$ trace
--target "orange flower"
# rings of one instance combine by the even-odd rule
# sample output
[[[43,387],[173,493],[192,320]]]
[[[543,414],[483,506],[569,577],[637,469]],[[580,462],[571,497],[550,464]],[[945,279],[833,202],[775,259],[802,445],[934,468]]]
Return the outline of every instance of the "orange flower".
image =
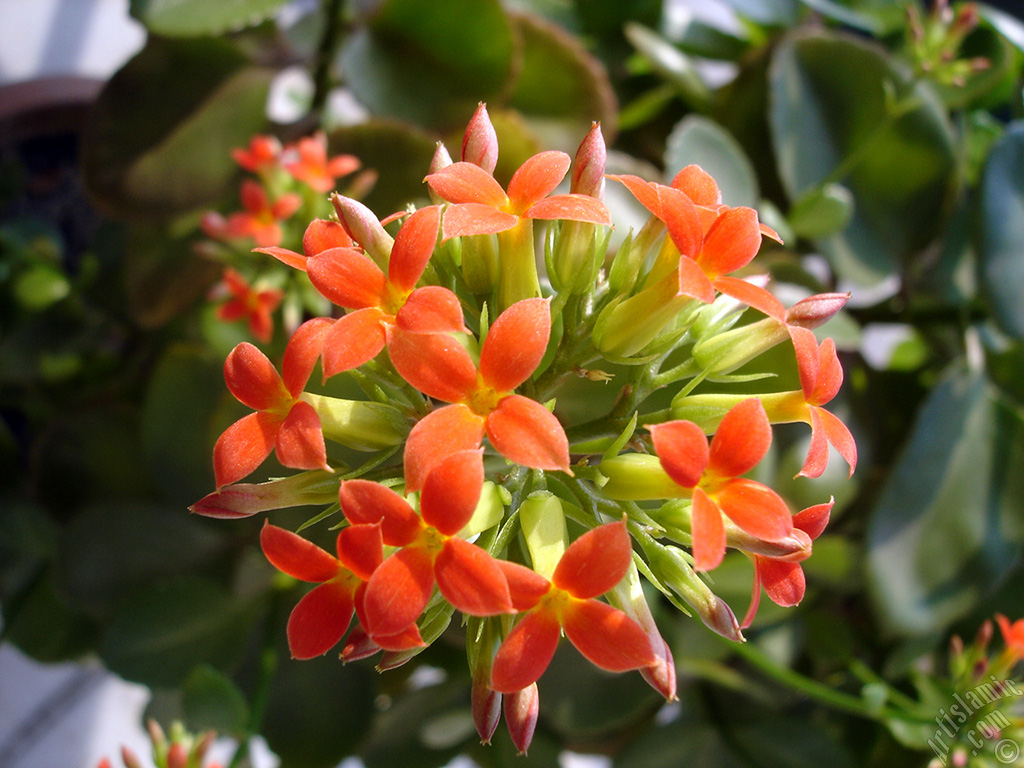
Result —
[[[257,173],[276,166],[282,151],[281,143],[276,137],[269,135],[257,135],[250,138],[248,148],[234,148],[231,152],[232,158],[245,170],[253,173]]]
[[[256,411],[234,423],[218,439],[214,448],[214,470],[218,488],[241,479],[254,471],[273,450],[284,467],[331,470],[326,460],[326,450],[319,417],[311,405],[299,398],[317,360],[324,333],[330,321],[319,318],[306,322],[296,330],[287,346],[280,376],[270,360],[257,348],[246,342],[237,345],[227,357],[224,370],[227,387],[239,401]]]
[[[527,567],[504,561],[500,563],[506,575],[515,608],[524,614],[499,648],[492,667],[491,688],[507,695],[528,688],[540,678],[552,659],[563,629],[570,642],[589,660],[602,669],[615,672],[646,668],[657,661],[647,635],[636,622],[621,611],[595,599],[617,585],[625,575],[632,558],[630,540],[624,520],[599,526],[583,535],[568,547],[555,568],[550,581]]]
[[[479,369],[468,351],[451,335],[444,333],[414,333],[397,328],[388,347],[393,365],[404,379],[424,394],[452,404],[424,416],[412,429],[405,450],[405,475],[409,490],[418,490],[433,464],[456,451],[478,448],[485,433],[496,450],[509,460],[536,469],[569,471],[568,439],[557,418],[540,403],[512,392],[534,372],[544,356],[550,333],[550,312],[547,299],[529,299],[517,302],[499,316],[491,326],[481,349]]]
[[[325,193],[333,190],[337,178],[351,173],[360,167],[360,161],[353,155],[339,155],[327,159],[327,137],[321,130],[310,137],[302,137],[297,143],[286,148],[284,155],[284,167],[294,178],[307,184],[317,192]]]
[[[306,228],[303,238],[303,253],[300,254],[290,250],[275,246],[262,247],[253,249],[257,252],[268,254],[289,266],[306,272],[308,259],[328,249],[345,247],[350,248],[354,247],[354,242],[340,223],[323,219],[314,219]]]
[[[240,273],[231,268],[225,268],[222,285],[230,295],[229,299],[217,308],[217,318],[226,321],[232,321],[243,318],[247,319],[250,332],[258,340],[265,343],[270,341],[273,329],[272,313],[279,305],[283,297],[283,291],[273,289],[255,290]]]
[[[245,211],[232,214],[227,219],[225,231],[228,238],[252,238],[259,247],[277,246],[283,237],[283,233],[280,222],[289,218],[297,211],[301,204],[301,197],[294,193],[284,194],[276,200],[271,201],[264,187],[252,179],[246,179],[242,184],[239,197]]]
[[[1000,614],[996,614],[996,619],[1001,631],[1007,650],[1017,659],[1024,658],[1024,619],[1019,619],[1011,624],[1008,618],[1004,615]]]
[[[766,454],[771,442],[771,427],[761,402],[754,397],[733,406],[723,419],[710,444],[699,426],[690,421],[678,420],[650,427],[656,453],[665,472],[680,488],[680,497],[692,496],[692,526],[694,569],[700,571],[712,570],[722,561],[726,546],[726,534],[721,514],[730,518],[739,528],[757,538],[767,541],[779,541],[789,536],[793,529],[792,517],[785,503],[777,493],[761,483],[740,477],[752,469]]]

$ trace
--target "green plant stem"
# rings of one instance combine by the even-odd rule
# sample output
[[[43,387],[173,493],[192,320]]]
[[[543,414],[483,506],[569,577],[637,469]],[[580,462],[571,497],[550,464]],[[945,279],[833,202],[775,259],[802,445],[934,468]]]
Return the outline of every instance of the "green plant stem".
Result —
[[[310,110],[312,115],[319,115],[325,104],[331,88],[331,66],[340,43],[342,26],[341,22],[344,0],[324,0],[322,6],[324,21],[323,31],[317,48],[313,73],[314,89]]]

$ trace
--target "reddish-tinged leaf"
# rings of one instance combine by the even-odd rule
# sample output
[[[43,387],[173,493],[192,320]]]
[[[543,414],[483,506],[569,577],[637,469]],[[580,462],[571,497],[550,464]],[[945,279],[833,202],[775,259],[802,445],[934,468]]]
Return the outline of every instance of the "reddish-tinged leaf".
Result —
[[[313,407],[306,402],[300,401],[293,406],[277,432],[275,449],[278,459],[285,467],[304,469],[322,469],[332,471],[326,459],[326,449],[319,417]]]
[[[461,306],[457,296],[449,290],[441,286],[425,286],[412,292],[396,316],[396,326],[405,331],[424,333],[466,331]]]
[[[482,448],[457,452],[437,462],[426,475],[420,500],[420,513],[424,522],[447,536],[452,536],[464,527],[472,516],[480,497],[484,475],[482,459]]]
[[[518,611],[527,611],[537,605],[540,600],[550,589],[552,585],[548,580],[528,567],[507,561],[500,560],[498,564],[505,576],[509,589],[514,608]]]
[[[426,180],[430,188],[443,199],[451,203],[475,203],[495,208],[502,208],[509,202],[505,192],[491,174],[476,165],[466,162],[456,162],[427,176]]]
[[[388,345],[389,355],[394,366],[403,378],[422,393],[447,402],[461,402],[477,387],[477,368],[468,352],[455,338],[445,333],[413,333],[396,328]]]
[[[708,471],[720,477],[737,477],[751,470],[766,454],[771,444],[772,434],[770,422],[760,400],[756,398],[749,398],[732,407],[722,420],[710,444]]]
[[[697,260],[703,270],[711,277],[728,274],[745,266],[756,256],[761,244],[761,234],[758,224],[757,212],[753,208],[742,207],[728,208],[719,216],[708,232],[704,240],[703,248]]]
[[[817,376],[813,392],[806,400],[813,405],[823,405],[829,402],[836,396],[843,382],[843,371],[837,356],[835,344],[833,338],[826,338],[822,343],[818,351],[819,361]]]
[[[552,575],[552,584],[579,599],[594,598],[612,589],[622,580],[632,560],[631,540],[624,520],[602,525],[587,532],[577,539],[566,549]]]
[[[518,301],[499,315],[489,330],[481,351],[479,371],[482,379],[487,385],[499,392],[511,391],[521,384],[534,372],[544,356],[550,336],[551,323],[549,299],[535,298]]]
[[[828,439],[821,416],[824,410],[814,407],[807,407],[807,413],[811,429],[811,439],[803,466],[797,476],[813,478],[820,477],[827,466],[829,456]]]
[[[793,527],[805,532],[812,540],[818,538],[828,524],[832,508],[834,504],[833,498],[829,502],[812,506],[802,510],[793,516]]]
[[[292,657],[296,659],[310,659],[324,654],[339,642],[350,624],[353,612],[352,593],[343,585],[333,582],[327,582],[316,587],[304,596],[291,612],[287,627],[288,642]]]
[[[490,616],[514,612],[507,582],[502,571],[494,559],[482,548],[458,538],[449,538],[435,561],[435,574],[440,592],[456,609],[467,615],[480,616]]]
[[[362,581],[368,581],[372,574],[383,560],[382,526],[378,524],[349,525],[340,531],[336,541],[336,548],[338,559],[346,568]]]
[[[697,263],[687,256],[681,256],[678,265],[678,294],[688,296],[705,303],[711,303],[715,297],[714,285],[701,269]]]
[[[416,539],[422,529],[422,521],[405,499],[392,489],[375,482],[358,479],[342,481],[339,491],[339,502],[345,516],[351,523],[359,525],[370,525],[381,524],[384,545],[404,547]]]
[[[718,185],[711,176],[698,165],[692,164],[680,170],[673,179],[670,186],[683,192],[691,199],[694,204],[702,206],[716,206],[721,204],[722,198]]]
[[[615,672],[619,672],[647,667],[656,661],[648,636],[637,622],[616,608],[596,600],[575,602],[563,613],[563,625],[566,636],[585,657],[599,668]]]
[[[288,393],[281,378],[273,364],[258,348],[247,342],[241,342],[229,353],[225,361],[224,374],[227,387],[241,403],[255,410],[266,410],[280,406],[288,401]]]
[[[511,461],[534,469],[549,470],[560,470],[570,474],[568,441],[563,428],[555,416],[542,405],[528,398],[517,395],[511,395],[502,399],[496,409],[486,417],[485,426],[487,436],[496,450]]]
[[[778,605],[785,607],[792,607],[798,605],[803,598],[806,586],[804,572],[799,564],[758,557],[757,564],[763,586],[770,599]]]
[[[659,196],[661,208],[661,218],[665,222],[670,238],[683,257],[694,259],[700,254],[703,238],[703,231],[698,210],[691,200],[681,191],[658,184],[656,188]]]
[[[692,528],[694,567],[695,571],[709,571],[718,566],[724,557],[726,545],[726,537],[721,512],[717,506],[700,488],[696,488],[693,493],[692,506]]]
[[[213,451],[213,459],[216,484],[218,488],[235,482],[245,477],[257,468],[273,450],[275,439],[281,422],[280,418],[264,412],[257,412],[244,417],[232,425],[218,438]]]
[[[513,693],[529,686],[539,679],[550,663],[558,644],[560,633],[560,626],[556,617],[547,611],[535,611],[526,614],[505,639],[495,657],[492,669],[491,688],[502,693]]]
[[[793,530],[792,517],[784,501],[774,490],[753,480],[738,478],[728,482],[716,495],[716,501],[720,509],[740,528],[754,537],[767,541],[779,541],[791,535]]]
[[[742,279],[725,276],[721,276],[712,281],[713,287],[720,292],[729,296],[781,322],[785,322],[785,308],[770,292],[761,287]]]
[[[386,278],[381,270],[368,256],[352,248],[333,248],[310,258],[307,263],[307,270],[310,280],[319,292],[331,302],[347,309],[357,309],[379,306],[385,287]]]
[[[549,197],[541,200],[527,209],[522,215],[526,218],[545,220],[569,220],[585,222],[602,225],[612,225],[610,213],[604,203],[598,199],[587,195],[577,194],[564,194]]]
[[[328,581],[338,574],[340,567],[338,560],[312,542],[288,530],[266,523],[261,530],[260,541],[262,549],[269,562],[282,572],[297,579],[308,582],[321,583]]]
[[[655,451],[662,466],[673,481],[685,488],[694,488],[699,482],[708,463],[709,457],[708,441],[702,429],[694,423],[689,421],[678,420],[650,426]]]
[[[335,221],[323,219],[314,219],[306,228],[303,238],[303,252],[308,257],[314,256],[326,250],[333,248],[353,248],[354,243],[340,223]]]
[[[406,219],[396,236],[388,267],[388,276],[390,282],[405,293],[413,290],[432,254],[437,240],[441,208],[437,206],[429,206],[418,210]]]
[[[820,408],[811,408],[812,417],[816,413],[821,421],[829,442],[840,454],[849,465],[849,474],[851,477],[857,465],[857,451],[856,444],[852,435],[847,427],[840,419],[830,412]]]
[[[386,315],[376,306],[352,311],[336,320],[324,336],[322,348],[323,377],[329,378],[339,373],[353,369],[375,358],[385,346],[387,334],[385,324]]]
[[[272,256],[288,266],[289,266],[304,272],[306,271],[307,258],[303,255],[287,249],[275,246],[270,247],[256,248],[254,251]]]
[[[375,571],[368,583],[364,594],[363,603],[368,630],[373,637],[395,635],[407,629],[421,614],[431,594],[435,582],[432,557],[428,551],[420,547],[406,547],[387,558]]]
[[[526,160],[513,175],[508,187],[508,196],[513,210],[520,214],[552,192],[562,180],[567,172],[571,163],[570,157],[565,153],[557,151],[546,151],[537,154]]]
[[[329,318],[314,318],[300,325],[293,334],[286,347],[282,364],[282,377],[286,388],[293,397],[297,397],[304,388],[321,353],[325,337],[335,322]]]
[[[404,453],[404,472],[407,490],[413,492],[420,490],[430,469],[439,461],[455,452],[479,448],[484,434],[484,419],[473,413],[466,405],[449,405],[432,412],[418,422],[408,436]]]

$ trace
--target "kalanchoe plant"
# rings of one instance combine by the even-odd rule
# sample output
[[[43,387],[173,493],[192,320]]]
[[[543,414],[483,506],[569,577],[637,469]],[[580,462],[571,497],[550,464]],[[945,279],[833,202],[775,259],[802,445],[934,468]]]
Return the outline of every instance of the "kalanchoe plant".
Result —
[[[522,164],[505,191],[492,176],[499,147],[483,104],[468,125],[459,163],[440,150],[426,180],[437,204],[383,222],[350,197],[332,196],[339,223],[312,221],[300,253],[268,243],[256,250],[308,276],[323,298],[346,311],[340,318],[312,318],[297,329],[285,353],[281,373],[251,344],[238,345],[224,370],[232,394],[256,411],[225,431],[215,450],[218,490],[195,504],[192,511],[215,517],[240,517],[335,497],[338,502],[316,518],[337,521],[337,557],[292,532],[268,523],[260,539],[268,559],[287,575],[318,584],[293,610],[287,631],[293,657],[312,658],[342,643],[341,656],[348,661],[385,651],[380,668],[398,666],[442,634],[456,610],[464,615],[473,688],[473,716],[482,741],[490,741],[502,709],[516,747],[525,753],[537,722],[538,686],[563,633],[590,662],[607,671],[637,670],[666,700],[675,698],[675,664],[641,587],[641,574],[679,608],[693,611],[710,629],[734,641],[744,640],[734,612],[698,574],[718,567],[728,547],[746,553],[755,564],[754,590],[744,627],[753,622],[762,585],[778,605],[795,606],[805,594],[802,567],[832,510],[828,500],[794,515],[781,494],[746,476],[769,452],[775,423],[803,420],[813,427],[811,449],[801,475],[821,475],[831,442],[854,470],[857,452],[848,429],[822,406],[835,396],[843,377],[832,341],[817,342],[812,331],[845,305],[846,295],[811,296],[787,312],[761,281],[743,279],[765,238],[779,239],[752,208],[727,206],[714,180],[696,165],[685,168],[669,186],[616,176],[652,215],[614,254],[607,252],[612,216],[603,202],[605,151],[597,124],[580,145],[569,194],[552,194],[571,166],[566,154],[545,151]],[[803,390],[739,395],[729,391],[730,370],[784,342],[791,343]],[[575,381],[609,381],[613,365],[625,380],[611,409],[575,424],[561,407]],[[348,375],[364,388],[366,401],[341,401],[305,391],[318,358],[325,380]],[[260,484],[240,483],[275,449],[282,464],[306,472]],[[383,451],[355,470],[331,460],[333,442],[353,450]],[[245,157],[256,169],[272,165],[275,146],[257,141]],[[536,221],[546,221],[545,260],[536,258]],[[648,398],[665,387],[672,407],[658,410]],[[749,307],[755,322],[739,326]],[[393,238],[384,227],[399,222]]]

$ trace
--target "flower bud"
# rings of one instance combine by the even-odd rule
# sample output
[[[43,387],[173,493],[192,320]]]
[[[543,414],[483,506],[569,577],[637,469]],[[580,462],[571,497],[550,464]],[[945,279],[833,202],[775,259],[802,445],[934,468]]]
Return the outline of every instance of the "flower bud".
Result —
[[[701,368],[711,374],[722,374],[731,372],[775,346],[790,338],[785,324],[773,318],[765,318],[756,322],[707,337],[697,342],[692,351],[693,358]]]
[[[533,738],[539,714],[539,694],[537,684],[533,683],[526,688],[511,694],[506,694],[503,698],[505,720],[510,735],[519,755],[525,755]]]
[[[365,631],[360,624],[352,629],[340,654],[341,662],[346,663],[367,658],[379,652],[381,648]]]
[[[448,166],[453,164],[453,160],[443,142],[438,141],[428,171],[428,175],[435,173]],[[441,205],[446,202],[428,185],[428,192],[432,202],[436,205]]]
[[[226,486],[204,497],[189,508],[192,513],[214,518],[229,519],[247,517],[260,512],[298,506],[328,504],[336,500],[340,481],[337,475],[321,470],[312,470],[258,484],[248,484],[238,483]]]
[[[614,358],[625,358],[640,352],[674,321],[685,306],[693,300],[689,296],[678,295],[677,279],[674,275],[670,275],[626,300],[610,303],[599,315],[593,334],[594,344],[604,356]]]
[[[170,747],[167,754],[166,763],[167,768],[187,768],[188,760],[188,754],[184,745],[180,742],[174,742]]]
[[[463,139],[461,151],[461,157],[463,161],[473,163],[489,173],[493,173],[497,163],[499,149],[497,135],[488,115],[485,104],[481,102],[468,123]]]
[[[496,621],[485,618],[470,618],[468,622],[467,637],[467,654],[472,678],[471,699],[471,711],[474,723],[483,744],[489,744],[497,728],[501,713],[502,695],[490,688],[490,678],[494,655],[498,641]]]
[[[340,221],[355,242],[357,242],[381,269],[386,270],[394,241],[371,210],[358,201],[335,193],[329,198]]]
[[[121,755],[125,768],[142,768],[143,765],[136,754],[126,746],[121,746]]]
[[[484,481],[477,505],[470,519],[462,529],[458,532],[457,536],[464,539],[470,539],[482,532],[491,528],[501,522],[504,516],[504,505],[501,493],[497,486],[492,481]]]
[[[786,320],[787,324],[812,330],[822,325],[836,315],[847,303],[850,297],[850,293],[828,293],[813,295],[801,300],[792,306],[786,313]]]
[[[673,591],[697,613],[706,626],[725,638],[739,642],[744,640],[737,620],[730,607],[722,600],[711,592],[707,585],[694,572],[682,550],[677,547],[654,544],[648,550],[651,570],[659,580]]]
[[[594,122],[590,130],[584,138],[579,147],[575,156],[570,189],[571,193],[582,194],[603,200],[605,181],[604,176],[607,157],[606,145],[598,122]]]
[[[609,479],[601,489],[607,497],[617,500],[638,500],[689,497],[691,490],[683,487],[674,482],[664,470],[657,456],[648,454],[628,453],[602,460],[599,471]]]
[[[532,562],[533,570],[550,581],[554,571],[566,548],[565,542],[567,534],[564,512],[560,500],[553,494],[548,491],[541,491],[530,495],[520,506],[520,522]]]
[[[389,405],[374,402],[347,400],[304,392],[300,398],[312,405],[320,419],[324,437],[347,447],[363,451],[373,451],[401,444],[409,431],[408,421],[399,410]]]
[[[475,673],[472,680],[471,695],[471,711],[473,720],[482,744],[490,744],[500,720],[502,707],[502,695],[489,687],[489,677],[478,678]]]

